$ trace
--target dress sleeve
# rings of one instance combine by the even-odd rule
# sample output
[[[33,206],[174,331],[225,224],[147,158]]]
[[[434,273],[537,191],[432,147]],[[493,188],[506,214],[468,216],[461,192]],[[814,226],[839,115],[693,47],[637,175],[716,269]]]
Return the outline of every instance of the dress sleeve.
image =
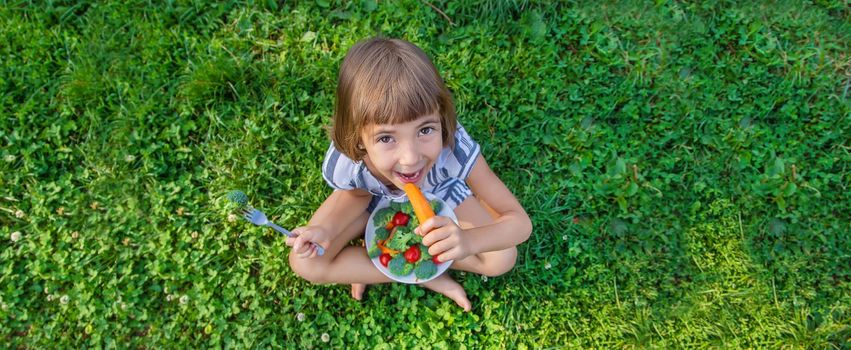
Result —
[[[355,188],[355,183],[353,173],[354,162],[337,150],[332,142],[326,153],[322,168],[322,174],[324,179],[329,186],[337,190],[349,190]]]
[[[452,175],[457,178],[462,180],[466,180],[475,164],[478,157],[481,152],[479,144],[472,139],[472,138],[459,123],[455,135],[455,145],[447,160],[446,165]]]

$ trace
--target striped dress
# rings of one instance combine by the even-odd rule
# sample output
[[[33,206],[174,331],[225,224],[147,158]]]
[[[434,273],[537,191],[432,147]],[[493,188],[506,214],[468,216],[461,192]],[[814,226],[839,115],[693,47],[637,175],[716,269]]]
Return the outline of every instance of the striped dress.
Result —
[[[462,126],[458,123],[455,135],[455,145],[452,149],[444,148],[423,182],[421,189],[425,192],[429,192],[444,200],[453,209],[473,193],[465,181],[469,175],[480,152],[480,146],[470,136]],[[391,190],[373,175],[363,161],[355,162],[337,150],[332,141],[326,153],[322,168],[323,177],[328,184],[336,190],[364,189],[374,195],[366,211],[371,212],[383,197],[395,199],[405,196],[404,190]]]

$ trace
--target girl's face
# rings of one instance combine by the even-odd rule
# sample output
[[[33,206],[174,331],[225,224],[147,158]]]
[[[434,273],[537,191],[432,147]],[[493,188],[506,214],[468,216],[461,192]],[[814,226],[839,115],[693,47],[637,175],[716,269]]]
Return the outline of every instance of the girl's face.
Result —
[[[386,124],[375,124],[365,127],[360,138],[367,154],[365,158],[368,165],[372,165],[373,171],[377,171],[377,176],[380,180],[391,183],[401,189],[405,183],[413,183],[420,187],[423,180],[437,159],[443,147],[440,118],[437,112],[419,117],[415,120],[406,123],[390,125]]]

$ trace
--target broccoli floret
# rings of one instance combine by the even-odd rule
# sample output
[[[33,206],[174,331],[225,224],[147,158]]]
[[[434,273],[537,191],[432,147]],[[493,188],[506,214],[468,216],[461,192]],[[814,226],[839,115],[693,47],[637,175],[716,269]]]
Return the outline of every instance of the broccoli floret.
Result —
[[[370,244],[367,250],[368,255],[371,259],[380,256],[382,252],[380,248],[373,241],[373,244]]]
[[[410,222],[409,225],[403,226],[398,226],[394,229],[396,230],[392,238],[386,245],[387,247],[395,250],[399,250],[403,251],[407,249],[410,245],[420,243],[423,238],[414,232],[415,226],[410,225]]]
[[[402,254],[399,254],[389,262],[388,267],[391,273],[400,276],[405,276],[411,273],[413,269],[413,265],[408,263],[407,262]]]
[[[410,225],[410,221],[409,224],[404,226],[397,226],[396,229],[397,230],[396,234],[400,234],[405,235],[414,234],[414,232],[415,226]]]
[[[419,247],[420,249],[421,254],[419,262],[420,261],[430,261],[432,260],[432,256],[428,253],[428,247],[420,243]]]
[[[415,275],[418,279],[426,279],[432,277],[436,273],[437,269],[436,265],[430,260],[426,260],[419,263],[414,271]]]
[[[405,276],[409,274],[413,271],[415,266],[412,264],[406,262],[404,266],[403,265],[403,270],[401,275]]]
[[[248,199],[247,195],[243,192],[239,190],[233,190],[228,193],[227,197],[230,202],[235,204],[239,206],[240,208],[244,207],[248,205]]]
[[[375,231],[375,236],[377,240],[385,240],[389,236],[389,232],[386,228],[382,226],[383,227],[378,227]]]
[[[373,217],[373,225],[376,227],[384,227],[392,218],[395,213],[394,209],[388,208],[383,208],[378,211]]]
[[[413,237],[410,244],[419,244],[423,241],[422,240],[423,237],[414,233]]]
[[[397,230],[390,241],[385,245],[389,248],[396,250],[403,251],[407,249],[415,235],[412,230],[408,229],[406,231],[405,227],[397,227],[396,230]]]
[[[409,203],[411,202],[406,202],[402,204],[402,209],[401,211],[408,215],[410,217],[415,218],[416,216],[415,211],[414,213],[413,206]]]

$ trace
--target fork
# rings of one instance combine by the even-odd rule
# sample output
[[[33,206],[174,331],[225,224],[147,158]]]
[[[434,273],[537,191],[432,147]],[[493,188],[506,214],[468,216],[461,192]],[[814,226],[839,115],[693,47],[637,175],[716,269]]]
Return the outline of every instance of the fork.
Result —
[[[279,232],[288,236],[289,237],[296,237],[293,233],[288,230],[283,228],[268,220],[267,216],[261,211],[257,209],[253,208],[247,208],[242,210],[243,218],[252,223],[259,226],[268,226]],[[317,252],[319,256],[324,255],[325,249],[316,243],[310,242],[317,248]]]

